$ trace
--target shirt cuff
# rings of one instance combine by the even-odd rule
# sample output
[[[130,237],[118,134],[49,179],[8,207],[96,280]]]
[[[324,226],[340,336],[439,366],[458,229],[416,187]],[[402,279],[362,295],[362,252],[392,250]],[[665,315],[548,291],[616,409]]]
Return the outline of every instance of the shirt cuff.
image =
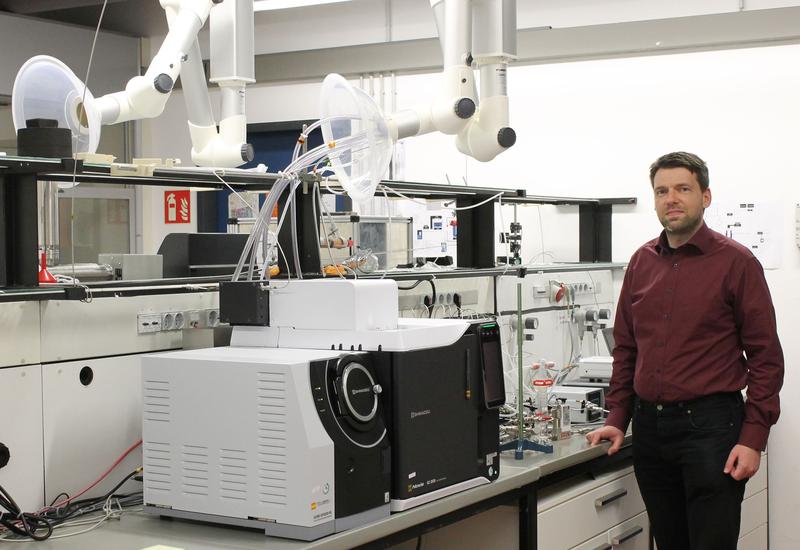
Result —
[[[738,443],[745,446],[760,452],[765,450],[769,433],[769,429],[759,425],[752,423],[745,422],[741,429]]]
[[[625,408],[619,407],[610,411],[605,423],[606,426],[612,426],[620,429],[623,433],[627,432],[628,425],[630,421],[630,414]]]

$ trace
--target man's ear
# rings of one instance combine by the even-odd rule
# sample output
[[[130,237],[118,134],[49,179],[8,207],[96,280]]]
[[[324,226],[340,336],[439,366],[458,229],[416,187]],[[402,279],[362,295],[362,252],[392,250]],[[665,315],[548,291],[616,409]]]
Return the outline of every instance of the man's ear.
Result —
[[[709,207],[711,203],[712,199],[711,189],[707,188],[703,193],[703,207],[704,209]]]

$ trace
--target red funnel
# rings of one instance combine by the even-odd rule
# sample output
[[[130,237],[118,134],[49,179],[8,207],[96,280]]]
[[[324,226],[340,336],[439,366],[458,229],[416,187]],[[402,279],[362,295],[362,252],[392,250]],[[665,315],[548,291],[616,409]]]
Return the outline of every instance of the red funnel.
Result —
[[[41,252],[41,267],[38,276],[38,283],[58,283],[54,277],[47,269],[46,256],[46,252]]]

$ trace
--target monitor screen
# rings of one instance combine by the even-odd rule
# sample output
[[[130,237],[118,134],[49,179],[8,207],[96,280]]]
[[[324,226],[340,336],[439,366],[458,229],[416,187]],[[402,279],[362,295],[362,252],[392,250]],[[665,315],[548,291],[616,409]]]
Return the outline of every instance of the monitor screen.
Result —
[[[505,403],[505,390],[499,327],[494,323],[480,326],[479,333],[479,340],[481,348],[481,358],[484,386],[484,398],[487,408],[496,408]]]

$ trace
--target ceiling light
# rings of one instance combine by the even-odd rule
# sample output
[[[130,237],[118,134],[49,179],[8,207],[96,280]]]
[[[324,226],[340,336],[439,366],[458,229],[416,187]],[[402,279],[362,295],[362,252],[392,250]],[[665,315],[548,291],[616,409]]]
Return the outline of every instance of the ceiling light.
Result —
[[[309,6],[344,2],[350,0],[256,0],[254,3],[254,12],[263,11],[285,9]]]

